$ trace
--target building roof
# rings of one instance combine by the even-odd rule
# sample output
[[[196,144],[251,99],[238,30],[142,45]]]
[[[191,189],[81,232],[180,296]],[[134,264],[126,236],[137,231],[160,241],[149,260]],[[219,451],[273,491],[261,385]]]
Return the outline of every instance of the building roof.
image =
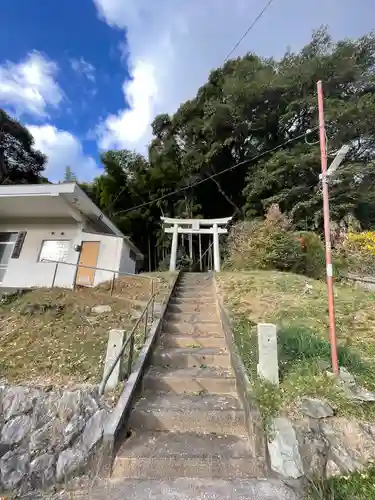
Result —
[[[10,222],[12,219],[35,218],[55,218],[72,217],[78,221],[83,220],[89,222],[95,227],[107,234],[111,234],[125,239],[130,247],[139,256],[143,255],[136,246],[131,242],[130,238],[124,235],[103,213],[79,186],[75,183],[62,183],[60,184],[38,184],[4,185],[0,185],[0,219],[5,219]]]

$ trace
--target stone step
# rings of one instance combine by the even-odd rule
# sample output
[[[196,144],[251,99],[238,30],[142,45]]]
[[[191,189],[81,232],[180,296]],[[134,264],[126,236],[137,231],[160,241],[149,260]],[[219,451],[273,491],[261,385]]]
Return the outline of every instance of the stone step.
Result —
[[[168,334],[164,334],[161,341],[164,348],[181,348],[198,349],[203,348],[224,349],[228,348],[224,337],[217,335],[213,336],[209,335],[183,334]]]
[[[171,303],[193,302],[192,303],[198,302],[202,303],[203,302],[211,304],[212,303],[216,303],[215,297],[211,294],[201,294],[181,293],[175,293],[171,298]]]
[[[168,310],[165,317],[165,321],[175,321],[191,323],[210,323],[215,322],[219,325],[218,315],[216,310],[211,312],[209,311],[203,311],[195,313],[189,312],[171,312]]]
[[[181,313],[198,315],[202,315],[217,318],[217,313],[216,304],[213,302],[209,303],[205,302],[186,302],[182,301],[184,302],[178,303],[170,302],[168,306],[168,312],[172,313],[176,313],[180,314]]]
[[[157,365],[177,368],[198,367],[202,365],[215,366],[221,368],[231,368],[230,357],[226,349],[204,348],[171,348],[169,349],[160,349],[155,352],[153,356],[152,364]]]
[[[214,293],[212,285],[207,285],[201,286],[199,285],[177,284],[175,288],[175,292],[180,293],[180,292],[194,294],[208,294],[212,296]]]
[[[195,323],[181,322],[175,319],[166,319],[163,324],[163,332],[167,333],[186,334],[195,334],[195,335],[223,337],[221,325],[218,321],[205,322],[201,324]]]
[[[161,478],[153,479],[143,478],[133,478],[129,479],[117,477],[112,479],[96,479],[94,486],[91,479],[85,486],[79,485],[77,490],[73,492],[71,498],[83,500],[177,500],[285,500],[296,500],[301,499],[283,481],[276,479],[259,479],[255,478],[245,479],[202,478],[180,477],[167,479]],[[71,490],[69,484],[69,495]]]
[[[222,369],[217,369],[210,367],[204,368],[164,369],[160,367],[152,367],[144,377],[143,386],[145,390],[172,392],[177,394],[205,392],[213,394],[232,394],[237,395],[236,390],[236,381],[231,371]]]
[[[131,429],[144,429],[152,431],[193,432],[205,434],[210,433],[229,434],[246,436],[243,410],[238,399],[230,395],[221,396],[215,395],[180,395],[166,394],[144,393],[144,397],[137,404],[131,415],[130,424]]]
[[[169,304],[178,305],[189,304],[193,305],[197,304],[200,305],[204,305],[206,304],[210,306],[212,305],[216,306],[216,302],[214,297],[208,296],[203,298],[200,296],[187,296],[189,297],[172,296],[169,302]]]
[[[247,440],[236,436],[209,434],[205,435],[192,433],[146,432],[135,433],[122,445],[113,465],[113,476],[120,476],[124,478],[164,478],[191,477],[198,478],[202,477],[209,478],[240,478],[259,477],[263,472],[256,459],[252,454]]]

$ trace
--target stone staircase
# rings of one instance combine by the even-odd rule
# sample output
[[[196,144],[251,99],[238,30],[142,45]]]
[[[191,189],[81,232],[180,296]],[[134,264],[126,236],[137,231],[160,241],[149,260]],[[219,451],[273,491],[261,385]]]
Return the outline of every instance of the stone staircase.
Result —
[[[217,312],[211,275],[189,273],[181,276],[169,304],[160,343],[154,356],[152,365],[144,379],[144,391],[132,413],[130,421],[131,434],[118,451],[113,468],[113,478],[175,480],[179,478],[197,478],[206,479],[219,478],[226,480],[265,477],[264,457],[256,457],[245,428],[244,413],[236,391],[236,382],[231,368],[229,355]]]

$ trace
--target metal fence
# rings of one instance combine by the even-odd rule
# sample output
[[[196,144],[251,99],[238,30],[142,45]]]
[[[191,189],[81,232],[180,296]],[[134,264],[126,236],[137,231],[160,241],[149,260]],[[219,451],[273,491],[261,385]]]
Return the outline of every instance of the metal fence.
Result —
[[[146,342],[148,333],[148,327],[152,325],[154,317],[154,310],[156,294],[153,294],[134,325],[131,331],[127,336],[118,354],[106,373],[104,374],[103,379],[99,387],[99,395],[103,394],[108,381],[118,363],[121,363],[121,359],[127,348],[129,349],[126,361],[126,369],[121,378],[124,380],[128,378],[132,371],[134,356],[134,352],[136,340],[136,333],[138,332],[138,328],[141,324],[142,320],[144,320],[143,331],[143,344]]]
[[[58,272],[59,266],[67,266],[74,267],[75,269],[73,281],[73,288],[75,289],[79,286],[88,287],[87,285],[76,283],[77,273],[79,268],[87,269],[104,272],[107,272],[111,274],[111,278],[102,282],[110,281],[110,286],[109,291],[112,296],[115,288],[115,282],[117,278],[124,276],[134,277],[142,279],[146,279],[150,280],[151,297],[154,293],[155,287],[155,281],[159,280],[156,278],[139,274],[122,272],[114,270],[96,267],[92,266],[88,266],[77,263],[73,263],[57,261],[49,260],[42,260],[43,263],[51,264],[55,264],[55,267],[51,284],[51,288],[55,288],[56,277]]]

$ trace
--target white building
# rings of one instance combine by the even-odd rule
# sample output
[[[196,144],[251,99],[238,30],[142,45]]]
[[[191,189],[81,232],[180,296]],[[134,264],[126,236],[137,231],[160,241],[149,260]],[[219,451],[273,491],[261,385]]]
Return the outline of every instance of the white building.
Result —
[[[143,256],[134,244],[106,217],[76,183],[65,184],[15,185],[0,186],[0,287],[7,288],[49,287],[54,286],[73,288],[75,283],[90,286],[112,279],[114,273],[136,273],[136,261],[141,261]]]

